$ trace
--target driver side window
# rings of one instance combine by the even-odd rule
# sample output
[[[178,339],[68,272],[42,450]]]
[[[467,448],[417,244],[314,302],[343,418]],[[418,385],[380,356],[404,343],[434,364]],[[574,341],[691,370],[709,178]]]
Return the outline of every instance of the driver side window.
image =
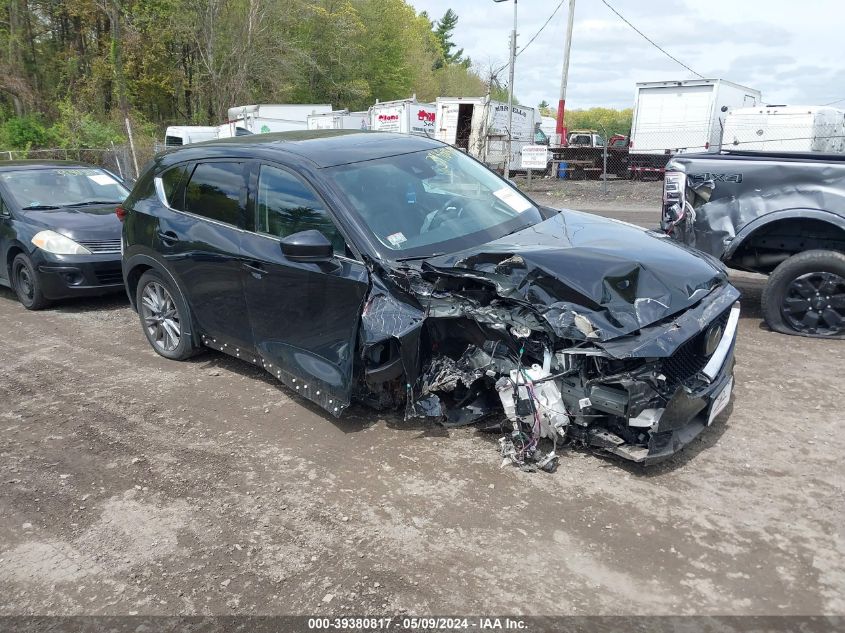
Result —
[[[343,256],[346,252],[345,240],[334,224],[329,214],[320,200],[301,179],[289,172],[269,165],[260,166],[256,209],[257,213],[256,230],[260,233],[280,238],[306,230],[318,230],[331,242],[335,253]]]

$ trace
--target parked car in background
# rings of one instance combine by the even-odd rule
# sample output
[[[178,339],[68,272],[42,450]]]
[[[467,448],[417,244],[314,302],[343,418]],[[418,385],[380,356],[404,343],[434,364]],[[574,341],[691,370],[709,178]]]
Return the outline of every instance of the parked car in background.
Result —
[[[114,209],[128,196],[128,191],[117,176],[97,167],[85,164],[65,161],[12,161],[0,163],[0,283],[11,287],[25,308],[36,310],[44,307],[53,300],[118,292],[123,289],[120,264],[120,224]]]
[[[123,271],[128,293],[150,345],[164,357],[183,360],[207,346],[263,368],[295,391],[337,417],[354,399],[379,408],[405,406],[406,416],[432,416],[454,425],[479,423],[504,432],[501,454],[521,466],[552,467],[557,457],[538,448],[541,437],[591,446],[637,462],[656,462],[676,452],[711,423],[730,401],[739,296],[719,263],[651,231],[586,214],[540,207],[506,181],[460,150],[423,136],[336,130],[246,137],[188,147],[159,156],[146,168],[125,204]]]
[[[668,163],[664,185],[662,228],[672,237],[718,258],[730,267],[770,275],[762,297],[763,317],[772,329],[782,333],[821,337],[842,337],[845,333],[845,156],[813,153],[778,153],[723,151],[717,154],[677,155]]]

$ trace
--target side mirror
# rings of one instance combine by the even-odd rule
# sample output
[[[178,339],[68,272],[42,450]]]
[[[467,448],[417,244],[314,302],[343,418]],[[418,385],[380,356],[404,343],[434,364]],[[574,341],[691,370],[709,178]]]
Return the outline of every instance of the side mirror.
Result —
[[[317,262],[330,260],[333,256],[333,247],[330,241],[319,231],[311,229],[292,234],[281,240],[281,249],[285,257],[293,261],[310,262]]]

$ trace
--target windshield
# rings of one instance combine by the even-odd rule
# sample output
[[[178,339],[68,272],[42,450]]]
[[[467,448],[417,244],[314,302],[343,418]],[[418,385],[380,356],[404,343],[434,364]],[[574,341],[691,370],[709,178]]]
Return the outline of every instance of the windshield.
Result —
[[[485,243],[540,222],[542,218],[537,208],[514,187],[471,158],[452,148],[444,146],[440,148],[340,166],[327,170],[361,220],[378,241],[382,255],[391,259],[416,258],[451,252]]]
[[[13,198],[23,210],[53,208],[94,204],[118,204],[127,197],[128,191],[111,175],[99,168],[65,168],[33,169],[10,171],[0,174],[0,178]]]

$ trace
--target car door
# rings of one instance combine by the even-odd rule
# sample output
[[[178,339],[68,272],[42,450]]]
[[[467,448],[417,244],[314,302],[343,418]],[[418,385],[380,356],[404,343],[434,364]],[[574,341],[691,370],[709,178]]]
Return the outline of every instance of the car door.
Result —
[[[350,256],[344,237],[337,228],[323,200],[302,177],[283,167],[272,164],[256,165],[251,182],[250,206],[255,223],[253,230],[245,233],[242,247],[244,290],[256,347],[268,370],[299,393],[337,416],[349,402],[357,332],[362,308],[369,286],[368,271],[364,265]],[[320,262],[293,261],[282,254],[281,239],[311,229],[322,232],[333,244],[334,257]]]
[[[200,333],[217,342],[215,346],[240,357],[252,357],[253,341],[243,291],[241,261],[241,243],[246,220],[247,178],[250,162],[245,160],[226,160],[201,161],[173,167],[175,175],[164,171],[157,187],[170,189],[168,203],[174,212],[160,214],[155,232],[153,248],[163,256],[178,279]]]

